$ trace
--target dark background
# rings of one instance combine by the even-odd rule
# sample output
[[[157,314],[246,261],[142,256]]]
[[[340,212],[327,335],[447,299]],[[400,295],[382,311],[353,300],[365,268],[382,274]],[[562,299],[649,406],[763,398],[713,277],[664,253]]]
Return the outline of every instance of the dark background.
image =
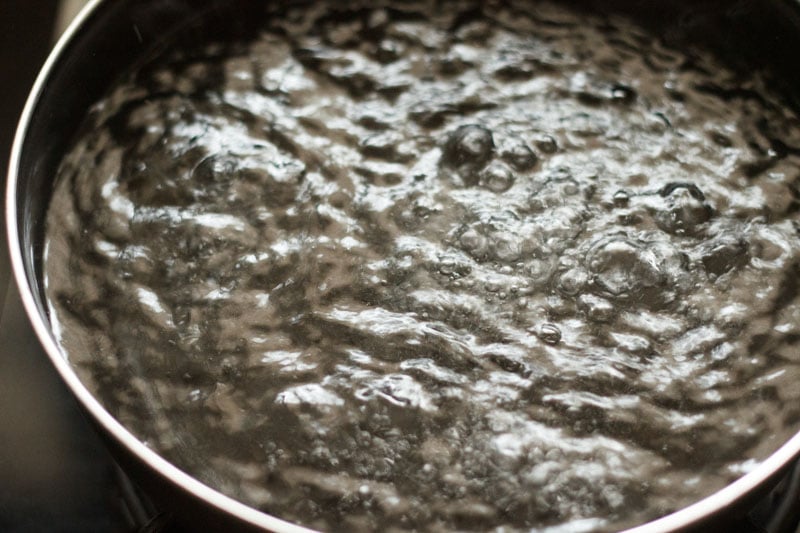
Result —
[[[3,220],[0,224],[0,396],[0,532],[107,532],[124,531],[128,528],[117,486],[113,463],[41,350],[22,310],[17,291],[9,275],[8,253]],[[0,177],[4,194],[9,152],[16,124],[33,81],[52,44],[58,8],[58,0],[0,0],[0,158]]]

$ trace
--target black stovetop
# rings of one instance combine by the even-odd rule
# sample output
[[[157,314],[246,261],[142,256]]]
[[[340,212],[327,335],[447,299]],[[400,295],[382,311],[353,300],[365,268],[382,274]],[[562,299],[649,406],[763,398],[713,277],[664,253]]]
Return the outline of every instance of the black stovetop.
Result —
[[[0,222],[0,384],[0,532],[151,532],[177,529],[157,518],[150,504],[144,504],[140,494],[120,472],[44,354],[24,314],[18,293],[10,277],[4,222]],[[0,84],[0,182],[4,185],[8,154],[15,125],[32,82],[50,47],[59,1],[55,0],[0,0]],[[783,491],[776,492],[754,509],[741,531],[779,533],[800,531],[800,466],[793,477],[783,484]]]

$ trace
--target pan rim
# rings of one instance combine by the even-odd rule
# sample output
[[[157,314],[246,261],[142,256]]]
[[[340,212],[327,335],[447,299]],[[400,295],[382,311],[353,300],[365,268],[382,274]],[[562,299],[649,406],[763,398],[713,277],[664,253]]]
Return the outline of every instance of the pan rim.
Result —
[[[71,23],[55,45],[41,69],[31,90],[19,120],[10,155],[7,177],[5,205],[6,228],[12,271],[26,314],[41,345],[62,379],[82,406],[103,429],[140,461],[175,485],[217,509],[257,527],[280,533],[297,533],[314,531],[250,507],[206,485],[166,460],[136,437],[108,412],[80,379],[55,342],[43,309],[35,301],[33,284],[25,267],[18,225],[17,189],[21,180],[19,170],[31,120],[55,66],[62,61],[68,46],[84,28],[93,14],[104,6],[110,4],[110,0],[90,0]],[[716,492],[668,515],[628,529],[625,533],[660,533],[691,528],[735,505],[737,501],[756,491],[800,457],[800,430],[749,472]]]

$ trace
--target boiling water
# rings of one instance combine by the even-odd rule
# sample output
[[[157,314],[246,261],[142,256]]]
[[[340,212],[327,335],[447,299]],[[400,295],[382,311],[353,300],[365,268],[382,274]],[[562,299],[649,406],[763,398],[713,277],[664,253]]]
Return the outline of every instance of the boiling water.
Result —
[[[699,53],[679,53],[626,22],[595,19],[544,4],[476,10],[413,4],[353,9],[319,3],[313,8],[278,10],[255,40],[166,52],[123,81],[93,109],[81,138],[64,160],[48,219],[47,292],[63,352],[110,411],[144,441],[191,474],[230,496],[289,520],[324,529],[524,529],[562,526],[570,531],[619,528],[658,517],[709,494],[750,470],[800,427],[800,303],[797,295],[800,122],[754,77],[744,79]]]

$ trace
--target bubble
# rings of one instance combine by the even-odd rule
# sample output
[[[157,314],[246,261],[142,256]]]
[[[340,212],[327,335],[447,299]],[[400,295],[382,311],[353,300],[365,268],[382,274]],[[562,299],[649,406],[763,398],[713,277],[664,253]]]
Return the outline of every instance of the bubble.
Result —
[[[546,261],[541,259],[533,259],[527,267],[528,273],[532,281],[537,284],[544,284],[549,280],[552,269],[552,265]]]
[[[615,84],[611,90],[611,100],[615,102],[629,104],[636,100],[637,93],[633,88],[624,84]]]
[[[468,253],[473,257],[479,259],[485,257],[488,249],[488,240],[485,235],[484,235],[474,228],[469,228],[460,235],[459,239],[459,243],[462,249]]]
[[[474,250],[480,247],[485,244],[485,238],[478,232],[474,229],[470,228],[463,233],[460,238],[460,242],[463,247],[468,251]]]
[[[615,206],[619,207],[623,207],[628,205],[630,198],[629,193],[623,190],[618,190],[613,196],[613,202]]]
[[[567,295],[572,296],[577,295],[587,284],[589,280],[589,275],[585,270],[578,268],[573,268],[563,273],[560,278],[558,283],[558,287],[561,292]]]
[[[454,274],[456,270],[456,266],[455,262],[448,260],[444,260],[438,264],[438,272],[443,275],[448,276]]]
[[[492,235],[492,251],[495,258],[500,261],[507,262],[516,262],[520,257],[522,252],[520,243],[518,241],[513,235],[508,235],[499,232]]]
[[[501,158],[518,171],[524,171],[532,169],[538,163],[538,157],[525,143],[518,143],[513,145],[509,148],[503,151]]]
[[[562,336],[561,332],[559,328],[553,324],[549,323],[545,323],[537,328],[536,333],[537,337],[544,342],[552,345],[557,344],[561,340]]]
[[[566,196],[573,196],[577,194],[580,190],[578,184],[573,181],[569,181],[565,183],[561,187],[562,193]]]
[[[660,195],[663,200],[663,205],[655,215],[656,224],[664,231],[674,234],[694,234],[699,230],[698,226],[709,220],[712,214],[712,208],[705,200],[705,196],[696,185],[689,183],[670,183],[660,190]]]
[[[443,149],[443,163],[455,167],[469,166],[474,168],[483,166],[491,159],[494,149],[494,143],[491,131],[481,125],[464,125],[449,133]]]
[[[665,276],[661,269],[659,260],[653,252],[641,245],[623,237],[616,237],[601,243],[596,247],[590,261],[590,267],[595,272],[594,281],[603,291],[618,298],[633,297],[639,298],[645,296],[637,291],[656,286],[663,283]]]
[[[493,162],[484,169],[480,176],[480,185],[496,193],[506,192],[514,183],[514,176],[509,168],[505,164],[498,162]]]
[[[539,150],[543,153],[547,154],[551,154],[555,153],[558,149],[558,144],[556,140],[553,136],[549,135],[540,135],[535,138],[534,143]]]

